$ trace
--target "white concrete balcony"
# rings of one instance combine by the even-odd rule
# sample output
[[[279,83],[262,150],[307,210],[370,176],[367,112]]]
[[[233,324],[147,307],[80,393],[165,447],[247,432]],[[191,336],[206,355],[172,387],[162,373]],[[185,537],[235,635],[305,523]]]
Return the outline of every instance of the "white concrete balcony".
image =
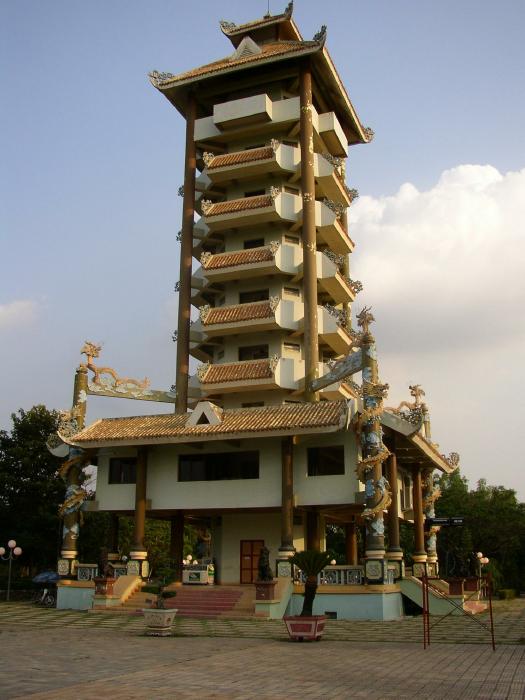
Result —
[[[208,284],[221,283],[233,280],[280,274],[292,276],[296,275],[302,260],[302,250],[300,246],[289,244],[283,244],[279,241],[274,241],[266,246],[214,254],[205,252],[201,256],[202,267],[195,272],[196,285],[205,280]]]
[[[297,131],[300,118],[300,97],[295,97],[283,100],[272,101],[267,95],[263,94],[222,103],[215,106],[213,115],[197,119],[195,125],[195,142],[217,141],[223,143],[229,139],[235,139],[247,133],[254,132],[258,134],[275,131],[276,126],[283,127],[294,124]],[[314,131],[314,142],[318,151],[327,147],[333,155],[346,157],[348,153],[348,142],[334,112],[328,112],[320,115],[312,104],[312,120]]]
[[[338,264],[338,258],[343,258],[343,256],[339,256],[331,251],[322,252],[318,251],[316,255],[317,259],[317,267],[318,287],[332,297],[336,304],[354,302],[356,293],[361,290],[361,284],[343,275]]]
[[[321,340],[329,346],[333,351],[339,355],[345,355],[349,353],[352,346],[352,339],[344,324],[343,313],[337,310],[330,312],[326,307],[318,307],[318,334]]]
[[[199,367],[196,374],[190,378],[190,386],[200,391],[202,396],[215,396],[230,393],[253,391],[264,391],[275,389],[294,390],[297,386],[296,368],[292,359],[275,356],[271,358],[218,364],[205,363]]]
[[[344,181],[343,168],[342,159],[336,158],[327,153],[323,154],[316,153],[314,157],[314,174],[316,182],[316,196],[322,198],[326,198],[333,201],[348,207],[351,202],[351,192],[347,188]]]
[[[227,306],[213,307],[206,305],[199,309],[200,319],[193,324],[192,329],[195,334],[200,334],[201,342],[205,342],[209,339],[226,335],[257,332],[281,329],[293,331],[297,330],[303,314],[302,304],[289,300],[282,300],[278,297],[273,297],[268,300]]]
[[[344,228],[341,222],[342,216],[342,209],[336,205],[332,208],[332,202],[322,202],[316,201],[315,206],[315,217],[318,234],[318,238],[336,253],[341,254],[348,254],[352,252],[354,248],[354,243]]]

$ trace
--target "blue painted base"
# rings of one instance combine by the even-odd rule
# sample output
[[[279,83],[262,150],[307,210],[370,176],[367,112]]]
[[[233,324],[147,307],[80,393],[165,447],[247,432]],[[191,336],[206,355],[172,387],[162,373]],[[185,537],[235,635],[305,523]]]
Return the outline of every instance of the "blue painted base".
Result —
[[[94,587],[90,588],[85,587],[85,585],[81,587],[77,587],[73,585],[60,586],[60,583],[57,587],[57,609],[87,610],[93,608],[93,600],[95,591]]]
[[[314,601],[313,614],[317,615],[336,612],[338,620],[397,620],[403,617],[402,596],[400,592],[379,593],[355,594],[317,594]],[[301,613],[303,602],[303,596],[299,594],[292,594],[286,615],[297,615]]]

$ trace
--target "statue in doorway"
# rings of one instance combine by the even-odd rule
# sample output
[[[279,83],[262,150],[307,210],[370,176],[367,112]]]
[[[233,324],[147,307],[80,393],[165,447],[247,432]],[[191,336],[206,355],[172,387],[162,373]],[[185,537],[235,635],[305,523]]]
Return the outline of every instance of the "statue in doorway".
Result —
[[[269,549],[266,547],[264,545],[260,551],[258,563],[258,581],[273,581],[274,577],[273,571],[270,566],[269,555]]]
[[[211,558],[211,532],[205,527],[197,529],[197,540],[195,548],[195,552],[196,556],[199,561]]]

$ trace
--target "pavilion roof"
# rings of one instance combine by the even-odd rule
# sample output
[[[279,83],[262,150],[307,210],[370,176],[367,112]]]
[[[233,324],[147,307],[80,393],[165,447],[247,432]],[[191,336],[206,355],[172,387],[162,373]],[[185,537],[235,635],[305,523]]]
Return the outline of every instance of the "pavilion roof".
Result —
[[[192,414],[168,414],[102,419],[95,422],[69,439],[68,443],[83,447],[97,447],[121,445],[135,445],[198,442],[210,440],[237,438],[254,438],[262,436],[271,436],[334,432],[344,428],[346,424],[348,409],[345,401],[323,401],[318,403],[306,402],[237,409],[227,409],[220,411],[220,421],[215,424],[206,423],[194,425],[188,424]]]

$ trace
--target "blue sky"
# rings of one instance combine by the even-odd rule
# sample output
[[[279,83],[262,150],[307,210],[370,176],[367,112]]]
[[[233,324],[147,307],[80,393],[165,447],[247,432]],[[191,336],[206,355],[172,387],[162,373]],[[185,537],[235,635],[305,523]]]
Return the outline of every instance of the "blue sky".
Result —
[[[219,18],[242,22],[265,13],[265,1],[219,3],[204,0],[196,4],[170,1],[20,0],[1,4],[0,43],[4,107],[0,115],[1,175],[0,244],[0,340],[3,349],[0,425],[8,427],[10,412],[42,401],[51,407],[68,407],[72,375],[83,340],[104,341],[104,360],[128,376],[151,376],[153,387],[167,388],[174,379],[175,347],[171,342],[177,299],[171,290],[178,275],[178,248],[174,237],[180,226],[180,200],[175,192],[182,182],[183,122],[172,106],[150,86],[146,73],[152,69],[180,72],[231,53],[231,46],[218,28]],[[296,0],[294,18],[307,39],[325,23],[328,27],[327,45],[361,119],[376,131],[374,142],[351,150],[347,180],[362,193],[353,217],[358,248],[354,260],[354,275],[366,282],[361,304],[373,301],[384,371],[393,388],[393,404],[405,397],[407,383],[418,381],[430,388],[427,393],[444,451],[456,449],[465,456],[463,469],[472,481],[481,476],[516,487],[525,498],[525,486],[508,439],[501,451],[484,447],[485,429],[506,431],[506,425],[492,423],[494,411],[506,403],[522,419],[523,403],[514,385],[524,374],[504,374],[494,356],[505,348],[506,357],[518,357],[523,348],[522,323],[512,313],[523,289],[509,286],[506,269],[524,258],[519,205],[522,181],[507,174],[524,169],[525,69],[523,34],[525,5],[517,1],[416,1],[352,3]],[[90,403],[90,416],[142,412],[143,406],[100,400]],[[485,229],[487,202],[498,211],[492,227]],[[454,400],[444,388],[454,376]],[[275,14],[284,8],[284,2],[269,4]],[[506,464],[494,477],[495,459]],[[423,233],[415,239],[405,236],[416,228]],[[469,165],[492,170],[456,170]]]

